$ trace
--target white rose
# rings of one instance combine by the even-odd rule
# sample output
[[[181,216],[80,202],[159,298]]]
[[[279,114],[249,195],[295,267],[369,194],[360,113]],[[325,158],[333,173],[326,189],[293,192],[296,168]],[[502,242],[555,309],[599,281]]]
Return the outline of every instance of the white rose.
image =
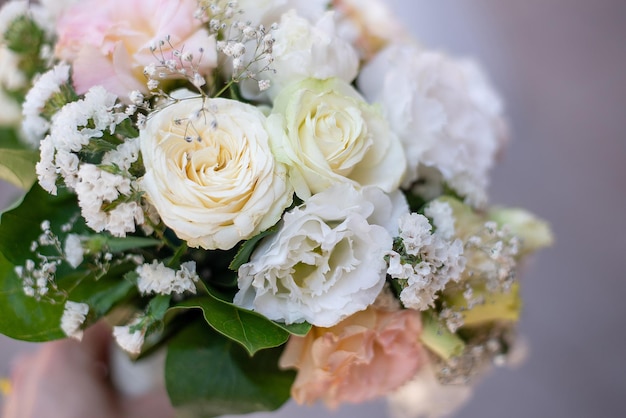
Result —
[[[378,188],[365,188],[362,194],[345,183],[314,196],[303,205],[285,214],[280,228],[276,234],[265,239],[254,252],[249,262],[240,267],[238,283],[240,289],[234,299],[234,303],[245,308],[252,309],[271,319],[290,323],[306,321],[316,326],[330,327],[352,314],[364,309],[375,301],[385,282],[386,263],[383,256],[392,248],[392,235],[383,227],[370,223],[373,218],[382,218],[378,212],[391,213],[391,200]]]
[[[408,187],[423,175],[422,168],[434,168],[440,172],[445,182],[474,206],[485,203],[489,171],[501,146],[505,141],[506,133],[500,100],[476,65],[468,61],[456,61],[440,53],[425,50],[415,45],[393,44],[379,54],[363,68],[358,80],[359,88],[370,102],[377,102],[381,104],[392,128],[404,145],[409,163],[409,169],[403,186]]]
[[[338,79],[319,80],[307,79],[287,86],[276,99],[273,110],[268,122],[272,130],[283,130],[283,135],[275,134],[272,138],[272,147],[278,160],[288,165],[290,179],[299,198],[305,200],[311,195],[320,192],[337,183],[349,183],[356,187],[371,185],[379,187],[386,192],[391,192],[397,188],[405,173],[406,161],[401,144],[377,109],[367,104],[357,91],[347,83]]]
[[[310,78],[324,79],[335,77],[350,83],[357,77],[359,65],[359,57],[357,52],[351,44],[338,36],[335,25],[335,13],[327,12],[313,24],[292,10],[282,16],[277,30],[273,32],[275,42],[273,47],[271,68],[276,71],[267,71],[259,74],[259,78],[270,80],[270,88],[263,93],[270,98],[274,98],[287,85],[295,81]],[[259,92],[258,84],[253,80],[248,80],[242,84],[242,93],[248,97],[255,97]],[[266,65],[264,61],[257,65],[256,72],[262,66]]]
[[[256,107],[232,100],[194,98],[180,101],[152,115],[140,135],[141,149],[146,172],[140,183],[142,188],[166,225],[191,246],[207,249],[230,249],[240,241],[251,237],[278,222],[284,209],[291,204],[293,190],[287,184],[285,167],[275,161],[270,149],[265,116]]]

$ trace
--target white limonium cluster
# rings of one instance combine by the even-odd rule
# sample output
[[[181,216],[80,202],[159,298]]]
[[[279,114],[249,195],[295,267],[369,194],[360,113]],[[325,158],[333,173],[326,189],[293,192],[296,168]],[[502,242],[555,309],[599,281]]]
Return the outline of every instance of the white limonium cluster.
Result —
[[[93,146],[94,142],[105,135],[114,135],[117,126],[128,117],[117,103],[117,98],[100,87],[94,87],[87,92],[84,99],[66,104],[54,117],[50,129],[50,134],[42,140],[40,146],[41,158],[36,167],[40,185],[51,194],[57,194],[57,183],[60,177],[66,186],[77,194],[82,214],[88,224],[96,233],[106,230],[119,237],[135,231],[135,224],[141,225],[144,221],[143,209],[133,196],[135,192],[132,176],[127,172],[139,156],[139,142],[132,139],[122,143],[116,148],[105,153],[100,166],[80,161],[80,153]],[[102,209],[107,205],[112,206],[106,210]],[[107,165],[113,170],[106,170]]]
[[[65,304],[63,313],[61,319],[61,328],[67,336],[78,340],[82,340],[83,334],[82,326],[85,321],[90,309],[88,304],[75,302],[68,300]]]
[[[257,311],[269,318],[287,323],[308,322],[317,326],[328,327],[374,303],[385,283],[386,269],[384,254],[391,249],[392,239],[390,232],[373,221],[393,212],[391,200],[378,188],[370,188],[362,194],[348,185],[340,185],[314,195],[301,206],[295,208],[285,214],[279,229],[272,237],[265,239],[253,254],[249,262],[239,268],[239,290],[233,302],[237,305]]]
[[[61,88],[68,83],[69,79],[70,66],[66,64],[58,64],[50,70],[39,77],[26,96],[25,101],[22,107],[22,127],[25,137],[32,146],[37,146],[49,130],[51,125],[50,121],[44,118],[41,114],[46,105],[53,95],[61,93]]]
[[[196,293],[195,283],[199,281],[199,277],[196,271],[196,263],[192,261],[183,263],[178,270],[174,270],[165,266],[164,264],[155,260],[150,264],[144,264],[135,269],[138,276],[137,287],[142,294],[157,294],[164,295],[177,294],[179,295],[185,292]]]
[[[128,325],[113,327],[113,336],[117,344],[123,349],[129,353],[134,354],[139,354],[144,343],[145,336],[147,329],[141,326],[141,318],[137,318],[129,323]]]
[[[96,86],[89,91],[83,99],[66,104],[54,117],[50,130],[50,134],[41,141],[41,158],[36,168],[40,183],[45,190],[52,194],[57,194],[56,182],[59,174],[67,187],[73,189],[79,181],[78,172],[80,162],[77,154],[85,147],[89,145],[92,139],[102,137],[105,130],[114,132],[115,126],[127,117],[123,112],[119,112],[116,107],[116,96],[109,93],[103,88]]]
[[[434,202],[426,208],[425,212],[428,216],[433,218],[436,228],[433,233],[431,223],[426,216],[415,213],[407,214],[399,219],[399,236],[397,248],[389,254],[389,267],[387,272],[392,278],[400,281],[401,292],[400,299],[405,307],[422,311],[433,307],[438,293],[443,290],[450,281],[458,282],[465,267],[466,260],[463,254],[463,242],[459,239],[454,239],[454,221],[451,208],[445,203]]]

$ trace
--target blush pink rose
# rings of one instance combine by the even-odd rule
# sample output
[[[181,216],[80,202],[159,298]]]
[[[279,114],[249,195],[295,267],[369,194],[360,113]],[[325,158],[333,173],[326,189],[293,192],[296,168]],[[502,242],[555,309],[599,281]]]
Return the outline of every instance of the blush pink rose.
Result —
[[[101,85],[124,100],[132,90],[137,90],[146,93],[147,89],[144,68],[151,64],[158,64],[158,58],[173,59],[174,48],[193,53],[192,65],[204,76],[215,67],[217,59],[215,40],[203,26],[203,22],[193,17],[198,5],[195,0],[83,0],[70,7],[60,18],[57,25],[58,42],[55,51],[57,57],[72,64],[74,87],[79,94],[83,94],[95,85]],[[150,45],[157,45],[169,36],[169,40],[154,53],[150,49]]]
[[[384,395],[397,388],[411,379],[426,361],[426,355],[419,341],[422,326],[419,312],[412,310],[403,310],[391,312],[370,307],[366,310],[357,313],[331,328],[313,328],[306,337],[291,337],[280,361],[281,368],[298,368],[298,374],[291,390],[292,397],[300,404],[311,404],[320,399],[333,409],[343,402],[358,403]]]

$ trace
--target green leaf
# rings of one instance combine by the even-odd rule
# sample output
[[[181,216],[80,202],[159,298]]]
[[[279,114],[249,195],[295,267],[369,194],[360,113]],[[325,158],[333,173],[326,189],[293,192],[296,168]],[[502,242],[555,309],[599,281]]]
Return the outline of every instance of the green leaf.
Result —
[[[26,190],[30,188],[35,183],[36,179],[35,166],[39,159],[39,153],[34,150],[0,148],[0,179],[4,180],[16,186]]]
[[[35,184],[25,196],[20,204],[12,209],[0,215],[0,251],[13,265],[23,265],[27,259],[31,259],[33,255],[30,249],[30,243],[38,238],[41,233],[40,225],[42,221],[49,220],[54,227],[59,227],[77,216],[79,209],[74,196],[59,189],[59,196],[52,196]],[[61,231],[55,230],[56,235],[62,236]]]
[[[178,418],[205,418],[216,417],[227,414],[238,414],[277,409],[289,399],[291,386],[295,376],[294,371],[280,371],[277,366],[282,349],[263,350],[253,357],[240,347],[210,328],[201,320],[181,331],[169,344],[165,369],[166,386],[172,403],[178,409]]]
[[[244,242],[240,247],[237,253],[230,264],[228,268],[236,272],[240,266],[248,262],[249,259],[260,240],[276,232],[277,228],[274,226],[260,233]]]
[[[257,313],[243,309],[209,294],[209,295],[180,302],[174,308],[194,308],[201,309],[207,323],[221,334],[239,343],[252,355],[258,351],[263,349],[280,346],[288,340],[290,334],[284,327],[277,324]]]
[[[300,323],[296,323],[288,325],[280,323],[273,321],[273,323],[282,328],[288,332],[293,335],[300,336],[306,336],[311,329],[312,325],[306,322]]]
[[[133,125],[132,121],[129,119],[124,119],[121,123],[116,126],[115,130],[115,134],[120,136],[124,138],[135,138],[139,136],[139,132]]]
[[[153,320],[157,321],[161,321],[165,316],[169,308],[171,299],[171,295],[157,295],[151,299],[148,305],[147,313]]]
[[[125,251],[142,248],[153,247],[161,245],[162,241],[152,238],[128,236],[123,238],[109,236],[109,235],[100,234],[98,235],[92,235],[88,241],[88,248],[95,252],[104,250],[113,253],[125,252]]]
[[[39,301],[25,295],[22,289],[22,281],[14,271],[14,266],[0,253],[0,333],[15,339],[34,342],[47,341],[66,337],[60,328],[60,320],[65,305],[44,300]]]

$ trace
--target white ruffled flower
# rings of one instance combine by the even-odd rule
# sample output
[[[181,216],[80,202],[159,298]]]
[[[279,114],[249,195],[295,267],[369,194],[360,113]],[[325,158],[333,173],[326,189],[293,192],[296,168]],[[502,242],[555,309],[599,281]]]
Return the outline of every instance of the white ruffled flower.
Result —
[[[337,79],[320,80],[308,79],[291,84],[277,96],[269,121],[271,129],[277,133],[272,136],[272,148],[278,159],[289,167],[289,176],[298,197],[305,200],[311,195],[322,191],[335,184],[346,183],[359,187],[370,185],[379,187],[389,193],[397,189],[405,172],[406,160],[400,143],[376,108],[367,104],[357,91],[344,81]]]
[[[81,328],[89,311],[89,304],[67,301],[65,304],[63,313],[61,319],[61,328],[67,336],[81,341],[83,336],[83,331]]]
[[[150,264],[144,264],[136,268],[136,271],[139,276],[137,284],[139,291],[143,294],[159,294],[164,295],[177,294],[181,294],[185,292],[196,293],[195,283],[200,280],[196,272],[196,263],[192,261],[186,262],[182,264],[180,270],[176,271],[155,260]]]
[[[291,323],[306,321],[317,326],[330,327],[352,314],[364,309],[375,301],[385,282],[386,263],[383,256],[392,248],[391,234],[383,227],[371,223],[372,218],[380,218],[382,213],[392,214],[392,204],[388,196],[376,188],[367,188],[361,193],[348,185],[340,185],[312,197],[303,205],[292,210],[284,215],[282,224],[276,234],[263,240],[248,262],[240,267],[238,283],[240,289],[234,299],[234,303],[245,308],[252,309],[271,319]]]
[[[363,68],[357,83],[369,101],[381,104],[393,130],[397,133],[404,145],[409,164],[409,169],[403,185],[407,188],[420,177],[420,167],[435,167],[442,175],[444,181],[470,203],[478,207],[486,202],[486,190],[488,183],[488,171],[492,166],[497,153],[505,140],[506,129],[501,115],[502,107],[500,100],[476,65],[469,61],[456,61],[441,53],[424,50],[417,46],[405,44],[391,44]]]
[[[141,147],[146,173],[141,180],[141,187],[166,224],[192,247],[201,247],[207,249],[230,249],[242,240],[248,239],[278,222],[284,209],[290,205],[293,192],[286,180],[286,168],[275,160],[269,145],[269,134],[266,128],[266,118],[260,110],[250,105],[233,100],[196,98],[180,101],[154,114],[148,121],[145,129],[140,132]]]
[[[350,83],[356,78],[359,66],[359,57],[352,45],[338,36],[335,29],[335,16],[333,12],[327,12],[313,24],[306,19],[299,16],[292,10],[282,16],[278,29],[272,32],[275,41],[272,50],[273,60],[270,67],[275,71],[264,72],[262,76],[270,81],[270,87],[264,91],[268,97],[273,98],[286,86],[292,82],[308,78],[325,79],[334,77]],[[248,80],[242,84],[242,93],[249,97],[253,96],[259,92],[256,80]],[[252,71],[258,70],[265,64],[262,60]]]
[[[144,328],[133,331],[130,329],[141,322],[138,318],[125,326],[115,326],[113,329],[113,336],[119,346],[126,351],[132,354],[139,354],[143,345],[146,331]]]

